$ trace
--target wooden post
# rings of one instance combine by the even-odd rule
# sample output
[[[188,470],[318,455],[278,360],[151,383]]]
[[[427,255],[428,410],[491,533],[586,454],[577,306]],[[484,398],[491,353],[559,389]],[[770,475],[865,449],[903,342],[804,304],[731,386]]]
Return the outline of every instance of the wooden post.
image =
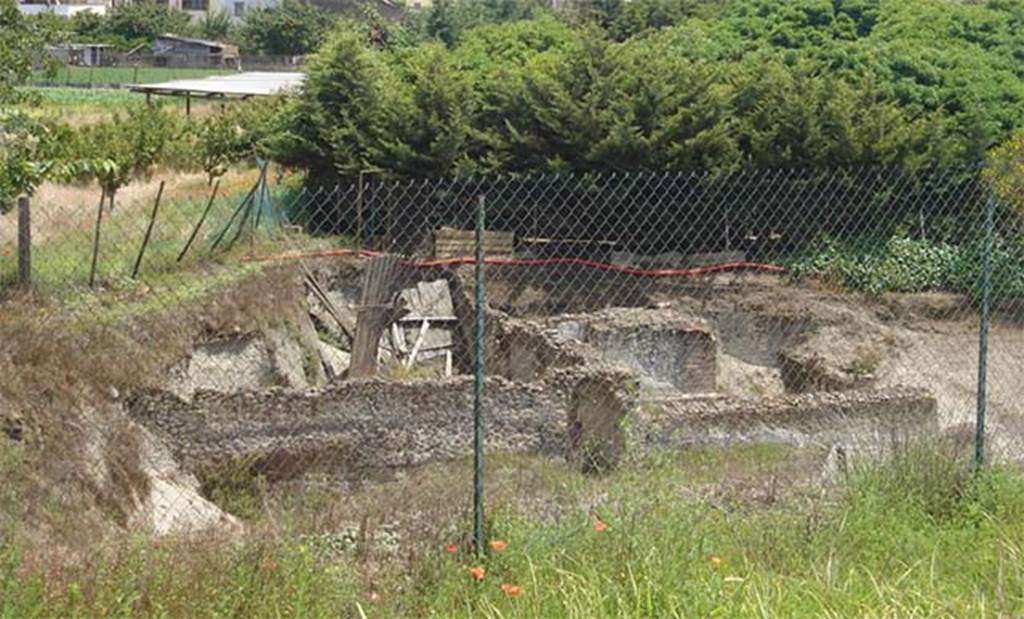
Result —
[[[102,189],[101,197],[97,211],[97,217],[95,226],[92,252],[92,256],[89,279],[89,287],[94,287],[98,261],[98,257],[100,241],[101,229],[104,207],[104,201],[106,197],[106,190]]]
[[[161,181],[150,218],[145,232],[143,241],[131,274],[131,279],[136,279],[138,275],[141,266],[145,251],[149,243],[156,218],[162,195],[165,185],[165,181]]]
[[[191,108],[190,104],[191,100],[189,91],[186,91],[185,96],[185,106],[186,116],[189,117]]]
[[[31,231],[30,198],[23,196],[18,199],[18,276],[19,285],[24,291],[31,287]]]
[[[350,372],[351,378],[362,378],[374,376],[377,370],[377,354],[380,338],[388,324],[397,318],[403,309],[392,304],[392,298],[400,266],[400,259],[398,255],[389,254],[372,258],[368,263],[363,279],[363,287],[360,306],[357,313],[356,330],[354,336]]]

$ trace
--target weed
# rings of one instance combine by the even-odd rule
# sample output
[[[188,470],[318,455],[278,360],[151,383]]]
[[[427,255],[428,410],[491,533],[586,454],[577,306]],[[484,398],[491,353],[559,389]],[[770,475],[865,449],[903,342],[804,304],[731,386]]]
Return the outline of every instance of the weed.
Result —
[[[197,538],[167,539],[155,544],[129,541],[101,548],[56,571],[26,546],[0,546],[0,616],[358,616],[360,608],[382,617],[437,616],[451,617],[914,616],[1016,616],[1024,612],[1024,570],[1018,558],[1024,539],[1024,477],[1018,470],[992,469],[975,478],[962,460],[933,445],[902,447],[884,464],[859,464],[836,494],[824,498],[791,485],[775,503],[724,503],[696,492],[708,480],[773,479],[794,465],[794,452],[778,446],[712,448],[679,454],[661,453],[601,478],[586,477],[555,462],[521,456],[491,456],[488,471],[488,539],[503,541],[481,559],[470,554],[466,541],[471,472],[466,462],[428,467],[397,483],[318,496],[304,507],[251,484],[252,477],[227,474],[218,487],[249,499],[262,492],[264,505],[244,541]]]

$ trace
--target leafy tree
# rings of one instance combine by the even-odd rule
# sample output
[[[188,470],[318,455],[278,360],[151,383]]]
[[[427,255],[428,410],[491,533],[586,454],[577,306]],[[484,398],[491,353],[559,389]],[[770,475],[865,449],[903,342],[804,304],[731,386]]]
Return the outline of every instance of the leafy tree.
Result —
[[[1017,131],[990,153],[985,171],[986,176],[1001,200],[1019,211],[1024,211],[1024,131]]]
[[[321,45],[332,25],[332,16],[312,5],[300,0],[284,0],[281,4],[274,7],[256,9],[248,13],[240,33],[242,45],[246,52],[272,55],[299,55],[311,53]]]
[[[137,175],[148,173],[161,158],[169,144],[182,137],[183,125],[162,108],[153,108],[143,105],[129,108],[126,114],[115,114],[111,121],[84,127],[78,130],[71,139],[67,150],[89,161],[105,161],[109,164],[85,170],[82,175],[95,177],[112,204],[117,191]]]
[[[118,4],[110,13],[102,30],[105,34],[131,44],[151,42],[157,35],[168,33],[185,33],[191,29],[191,21],[187,13],[164,5],[148,3]]]
[[[255,156],[265,156],[266,143],[275,132],[274,120],[276,110],[280,102],[275,100],[256,100],[240,102],[202,119],[197,130],[198,145],[201,155],[201,165],[211,181],[227,172],[231,165]]]
[[[22,112],[11,109],[0,109],[0,214],[11,209],[20,195],[29,194],[41,183],[54,165],[53,150],[55,143],[51,135],[52,128]]]
[[[547,13],[546,4],[540,0],[440,0],[432,4],[420,26],[424,31],[426,37],[440,40],[450,47],[454,45],[464,33],[473,28],[484,25],[512,22],[541,16]]]
[[[22,16],[13,0],[0,0],[0,214],[10,209],[19,195],[32,192],[43,179],[57,167],[56,150],[60,142],[54,136],[52,127],[10,106],[31,99],[31,95],[17,88],[28,80],[33,70],[33,63],[47,38],[46,22],[38,20],[31,21]]]
[[[230,15],[226,12],[222,10],[215,12],[209,12],[203,15],[195,26],[197,35],[205,39],[221,41],[230,39],[234,29],[234,26]]]
[[[70,19],[70,28],[77,40],[84,41],[93,41],[98,42],[109,36],[108,21],[107,17],[91,11],[81,11],[74,14]]]
[[[304,166],[321,175],[353,173],[372,165],[374,148],[386,131],[386,115],[391,102],[389,84],[394,76],[378,54],[367,49],[364,36],[349,29],[338,28],[323,47],[306,65],[307,77],[301,98],[291,101],[282,112],[286,119],[273,141],[272,148],[276,157],[284,163]]]
[[[366,165],[409,176],[492,170],[502,171],[736,168],[743,166],[826,166],[852,164],[883,164],[905,167],[978,163],[991,146],[1024,127],[1024,70],[1019,61],[1024,44],[1024,5],[1018,0],[992,0],[972,3],[922,0],[907,4],[874,0],[651,0],[593,5],[607,11],[603,26],[570,24],[533,9],[529,3],[443,0],[424,19],[426,32],[446,45],[428,42],[370,51],[361,35],[334,42],[309,66],[310,90],[284,114],[288,128],[272,150],[296,165],[348,174]],[[505,21],[529,13],[530,19]]]
[[[33,59],[37,57],[46,39],[45,31],[41,30],[38,23],[31,23],[20,13],[14,0],[0,0],[0,106],[12,103],[22,99],[24,95],[15,88],[26,82],[31,75],[33,67]]]

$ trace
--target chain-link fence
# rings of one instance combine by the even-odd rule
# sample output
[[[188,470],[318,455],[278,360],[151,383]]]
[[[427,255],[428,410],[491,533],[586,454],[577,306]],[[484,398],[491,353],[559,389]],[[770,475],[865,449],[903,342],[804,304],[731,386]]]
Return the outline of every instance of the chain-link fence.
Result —
[[[241,55],[228,58],[208,55],[133,53],[115,52],[99,45],[97,52],[90,52],[89,46],[70,46],[75,49],[60,50],[53,52],[57,66],[41,66],[34,71],[31,82],[34,86],[89,88],[112,88],[182,79],[191,79],[249,71],[292,72],[301,70],[302,58],[297,56],[271,55]]]
[[[45,432],[54,410],[77,409],[79,421],[67,430],[68,454],[76,441],[98,446],[76,460],[47,463],[109,509],[160,530],[203,527],[225,517],[215,504],[239,516],[267,507],[264,491],[321,483],[336,488],[404,475],[427,463],[466,459],[473,451],[473,402],[481,403],[487,451],[545,454],[599,471],[648,448],[747,443],[783,444],[818,450],[832,464],[853,452],[885,450],[913,435],[942,436],[968,457],[973,451],[975,416],[987,404],[989,455],[1013,459],[1019,434],[1019,374],[1024,358],[1019,299],[1024,291],[1024,250],[1020,215],[973,170],[848,169],[694,173],[579,174],[399,181],[369,175],[329,188],[270,183],[266,173],[187,194],[154,182],[138,193],[84,206],[31,201],[0,219],[0,325],[8,350],[1,359],[9,436]],[[445,519],[417,526],[450,527]]]

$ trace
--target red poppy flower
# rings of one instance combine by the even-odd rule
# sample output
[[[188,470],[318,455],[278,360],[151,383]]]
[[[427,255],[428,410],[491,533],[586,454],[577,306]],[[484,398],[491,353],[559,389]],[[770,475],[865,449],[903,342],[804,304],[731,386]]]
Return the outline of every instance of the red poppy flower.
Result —
[[[505,583],[501,585],[502,591],[507,595],[513,597],[521,595],[523,593],[523,589],[520,587],[509,583]]]

